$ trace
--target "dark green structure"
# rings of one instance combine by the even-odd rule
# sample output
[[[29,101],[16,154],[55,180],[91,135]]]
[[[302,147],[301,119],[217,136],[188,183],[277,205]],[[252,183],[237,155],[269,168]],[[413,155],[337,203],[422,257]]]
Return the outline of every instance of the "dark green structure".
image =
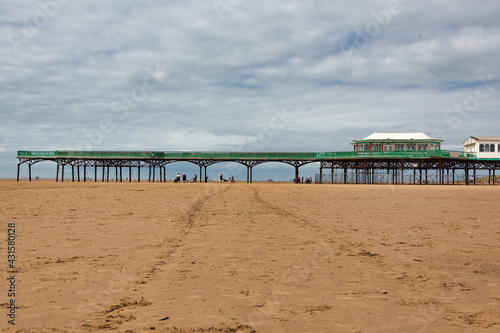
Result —
[[[339,152],[215,152],[149,151],[17,151],[18,160],[17,181],[22,164],[27,164],[29,169],[29,178],[31,182],[31,166],[39,162],[46,161],[54,161],[57,165],[56,181],[64,179],[65,166],[71,166],[72,181],[76,180],[80,182],[80,167],[84,168],[83,181],[87,181],[86,176],[86,168],[94,168],[96,182],[99,168],[101,169],[102,181],[109,181],[110,167],[115,169],[116,180],[122,181],[123,167],[129,170],[128,180],[132,182],[132,168],[137,168],[137,181],[141,181],[140,170],[145,167],[149,169],[148,181],[157,181],[156,170],[159,170],[159,182],[166,182],[166,165],[176,162],[189,162],[199,166],[200,170],[200,183],[204,180],[202,171],[211,165],[222,162],[234,162],[247,166],[247,182],[252,182],[252,169],[257,165],[268,162],[279,162],[291,165],[295,168],[295,179],[299,178],[299,168],[304,165],[315,162],[320,162],[320,183],[324,169],[339,170],[344,170],[344,183],[347,183],[347,170],[355,170],[356,177],[354,183],[376,183],[375,170],[387,172],[388,179],[392,175],[392,183],[398,183],[398,178],[403,182],[404,172],[413,171],[413,183],[417,183],[417,173],[419,185],[427,183],[427,172],[432,169],[439,173],[439,184],[455,183],[455,170],[464,170],[467,183],[469,179],[469,171],[473,171],[475,181],[475,174],[478,169],[488,170],[494,175],[496,169],[500,169],[500,160],[487,160],[477,159],[475,154],[455,151],[438,150],[418,151],[361,151]],[[453,175],[450,182],[450,170]]]

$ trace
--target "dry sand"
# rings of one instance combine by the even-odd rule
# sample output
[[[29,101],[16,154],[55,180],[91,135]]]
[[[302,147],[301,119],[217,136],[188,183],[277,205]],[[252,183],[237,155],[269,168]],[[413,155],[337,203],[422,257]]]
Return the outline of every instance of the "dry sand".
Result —
[[[3,258],[1,331],[42,332],[116,331],[121,332],[500,332],[500,186],[396,186],[263,184],[59,183],[48,181],[20,182],[0,181],[1,252]],[[14,329],[7,324],[7,223],[16,223],[17,241],[17,301],[20,305]]]

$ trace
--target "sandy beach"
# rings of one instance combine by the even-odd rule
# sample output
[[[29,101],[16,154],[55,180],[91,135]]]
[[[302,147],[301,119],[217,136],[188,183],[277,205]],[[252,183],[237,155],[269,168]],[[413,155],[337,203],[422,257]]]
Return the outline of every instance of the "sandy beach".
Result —
[[[16,182],[0,181],[1,252],[4,259],[1,292],[2,313],[1,332],[310,332],[500,332],[500,186],[451,186],[319,185],[263,183],[246,184],[102,183],[57,183],[53,181]],[[7,228],[13,222],[16,230],[16,326],[8,324]]]

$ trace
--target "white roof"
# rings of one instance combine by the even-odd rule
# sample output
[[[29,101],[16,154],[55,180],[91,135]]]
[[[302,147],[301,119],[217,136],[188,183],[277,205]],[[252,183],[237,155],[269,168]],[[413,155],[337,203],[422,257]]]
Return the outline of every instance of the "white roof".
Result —
[[[431,140],[434,139],[430,137],[423,133],[373,133],[362,140],[383,140],[387,139],[400,140],[421,139]]]
[[[484,136],[471,136],[467,139],[474,139],[478,141],[500,141],[500,137]]]

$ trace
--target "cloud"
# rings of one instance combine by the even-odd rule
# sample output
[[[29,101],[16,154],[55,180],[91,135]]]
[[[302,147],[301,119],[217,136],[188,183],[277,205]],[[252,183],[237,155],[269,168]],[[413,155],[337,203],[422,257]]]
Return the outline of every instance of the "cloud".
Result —
[[[493,0],[472,4],[468,1],[358,1],[354,3],[334,3],[314,0],[273,3],[258,1],[221,1],[228,6],[222,17],[212,2],[183,1],[178,3],[122,1],[118,4],[93,1],[79,2],[51,0],[43,2],[18,1],[5,6],[0,15],[0,134],[0,160],[8,165],[0,171],[13,173],[16,149],[74,149],[81,147],[96,149],[223,150],[239,149],[249,142],[256,142],[261,150],[347,150],[351,141],[375,131],[427,131],[447,140],[444,145],[456,148],[471,134],[498,135],[496,127],[497,113],[500,106],[498,56],[500,49],[500,4]],[[285,126],[272,134],[272,139],[261,139],[275,113],[285,108],[290,116]],[[456,107],[468,102],[478,89],[487,91],[472,110],[465,112]],[[162,80],[156,80],[152,73],[163,72]]]

